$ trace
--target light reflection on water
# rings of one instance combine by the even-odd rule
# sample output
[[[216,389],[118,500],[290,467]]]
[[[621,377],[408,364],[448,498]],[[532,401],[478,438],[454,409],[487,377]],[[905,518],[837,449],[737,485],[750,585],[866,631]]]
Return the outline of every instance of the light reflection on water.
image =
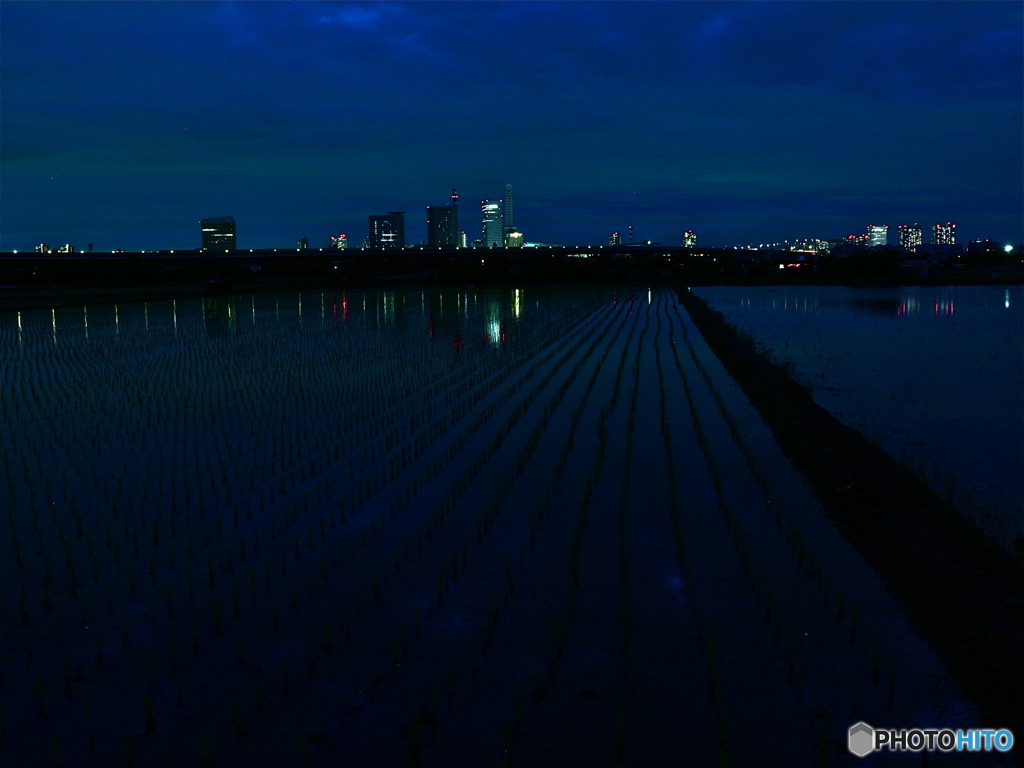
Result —
[[[478,340],[493,336],[493,326],[506,335],[516,321],[525,316],[523,309],[526,293],[523,289],[497,289],[471,294],[461,291],[417,291],[409,295],[401,291],[338,291],[302,292],[207,296],[128,303],[69,306],[0,313],[0,355],[19,348],[29,355],[38,351],[37,343],[44,328],[50,345],[58,348],[62,342],[114,343],[117,339],[130,340],[165,334],[171,338],[181,333],[180,341],[185,344],[196,331],[216,335],[242,335],[258,338],[264,333],[287,327],[309,334],[347,330],[350,320],[363,331],[385,334],[392,331],[404,333],[410,325],[425,331],[429,322],[438,333],[462,327]],[[320,322],[312,326],[305,322],[310,301],[320,303]],[[454,303],[459,307],[455,315],[449,310]]]
[[[810,386],[818,403],[891,453],[917,466],[935,488],[986,519],[982,525],[1005,541],[1024,534],[1024,346],[1024,287],[948,286],[865,289],[827,286],[790,286],[786,287],[714,287],[693,289],[739,328],[751,334],[778,357],[794,362],[797,379]]]
[[[51,348],[60,348],[60,344],[86,341],[92,344],[114,343],[118,338],[128,341],[150,336],[189,344],[198,333],[211,337],[243,336],[256,339],[287,329],[305,335],[348,331],[374,335],[380,342],[387,334],[410,335],[427,340],[452,336],[458,330],[472,344],[488,346],[507,343],[517,324],[531,315],[525,310],[527,299],[542,295],[543,291],[518,289],[465,290],[399,291],[316,291],[233,295],[212,295],[124,304],[92,305],[0,313],[0,354],[15,348],[32,355],[44,322]],[[310,301],[320,303],[320,322],[313,325],[305,322]],[[540,310],[542,304],[538,299],[534,308]]]

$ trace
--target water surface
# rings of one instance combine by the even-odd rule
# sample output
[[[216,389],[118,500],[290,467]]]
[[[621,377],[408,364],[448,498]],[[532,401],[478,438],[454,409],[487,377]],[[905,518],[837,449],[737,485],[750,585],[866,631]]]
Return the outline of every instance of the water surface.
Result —
[[[1024,534],[1024,291],[1021,287],[948,286],[877,288],[854,288],[834,286],[785,286],[777,287],[708,287],[695,290],[739,328],[753,335],[769,353],[793,362],[797,378],[812,388],[816,402],[884,448],[893,457],[906,461],[936,489],[1006,544]]]

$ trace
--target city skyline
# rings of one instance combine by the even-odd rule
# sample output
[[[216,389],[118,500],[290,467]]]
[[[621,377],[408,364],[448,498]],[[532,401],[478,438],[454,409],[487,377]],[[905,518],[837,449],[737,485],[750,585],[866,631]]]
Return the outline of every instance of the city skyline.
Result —
[[[516,187],[516,227],[528,241],[568,245],[606,243],[610,232],[634,232],[634,240],[674,243],[690,229],[709,247],[810,238],[838,239],[878,221],[888,223],[890,245],[902,224],[958,221],[957,240],[1024,241],[1022,6],[1009,3],[482,3],[209,3],[81,4],[40,2],[1,4],[0,168],[0,250],[29,250],[40,242],[130,250],[198,247],[196,221],[230,213],[238,223],[238,248],[284,247],[307,235],[312,247],[326,247],[339,232],[362,233],[368,216],[391,210],[422,211],[456,185],[465,201],[501,199],[507,184]],[[406,216],[408,243],[427,241],[426,216]],[[461,229],[472,243],[480,234],[467,202]],[[479,71],[489,72],[486,89],[475,81]],[[478,107],[497,93],[492,111]]]
[[[372,214],[368,217],[369,229],[361,244],[356,240],[351,242],[352,247],[379,249],[472,247],[575,246],[587,247],[643,244],[668,245],[672,243],[633,238],[632,225],[626,242],[618,231],[592,242],[560,243],[543,243],[528,241],[516,227],[509,225],[511,207],[509,198],[481,201],[481,238],[467,240],[466,231],[459,229],[457,189],[453,187],[449,206],[425,206],[426,238],[417,243],[406,238],[405,211],[390,211],[385,214]],[[702,243],[705,248],[762,249],[792,248],[802,243],[815,250],[843,243],[878,248],[896,248],[912,251],[922,245],[948,245],[965,249],[971,242],[991,242],[1020,248],[1022,242],[1000,241],[981,237],[965,240],[957,236],[956,222],[937,223],[929,228],[929,239],[920,223],[896,225],[893,240],[889,239],[889,224],[867,225],[863,232],[828,238],[810,237],[793,237],[771,243],[723,244]],[[231,216],[203,218],[199,223],[199,244],[194,250],[211,251],[279,250],[289,248],[288,244],[252,246],[237,243],[235,218]],[[101,252],[105,250],[128,251],[133,249],[106,249],[69,243],[62,245],[40,242],[29,248],[11,250],[15,253],[33,250],[37,253]],[[350,244],[345,233],[327,236],[327,242],[311,241],[305,234],[298,240],[299,248],[316,250],[333,249],[347,250]],[[695,249],[698,235],[692,229],[681,233],[681,245]],[[146,251],[193,250],[190,245],[137,250]],[[510,183],[506,188],[506,195],[511,191]]]
[[[513,248],[525,245],[581,246],[649,244],[673,245],[668,241],[663,242],[634,238],[633,227],[629,226],[629,237],[624,241],[619,231],[585,242],[563,243],[536,243],[526,239],[515,227],[508,224],[510,207],[507,199],[481,201],[481,238],[467,241],[465,230],[459,230],[457,196],[453,187],[450,204],[445,206],[426,206],[426,238],[417,243],[406,238],[405,211],[390,211],[385,214],[372,214],[368,217],[369,233],[360,246],[358,239],[348,242],[346,234],[328,235],[325,242],[311,241],[303,234],[301,240],[312,250],[341,249],[352,247],[395,249],[406,247],[507,247],[510,234],[514,233]],[[823,244],[854,243],[872,247],[912,249],[917,246],[939,244],[966,247],[970,242],[993,241],[993,238],[978,237],[967,240],[957,236],[957,224],[953,222],[937,223],[929,228],[930,239],[924,238],[924,228],[918,222],[898,225],[892,243],[888,236],[889,225],[867,225],[863,232],[827,238],[809,236],[785,238],[776,242],[703,244],[707,248],[774,248],[812,242]],[[200,221],[200,246],[162,246],[139,251],[179,250],[243,250],[287,249],[289,244],[251,246],[245,243],[237,244],[234,216],[206,218]],[[15,252],[92,252],[93,242],[86,247],[70,243],[58,246],[41,241],[30,248],[11,249]],[[682,231],[681,242],[684,247],[696,247],[697,233],[692,230]],[[1021,246],[1021,241],[994,241],[1006,245]],[[503,234],[503,245],[497,241],[499,228]],[[129,251],[134,249],[111,249],[97,248],[96,251],[110,250]],[[222,225],[228,225],[230,229],[220,230]],[[507,193],[512,185],[506,185]]]

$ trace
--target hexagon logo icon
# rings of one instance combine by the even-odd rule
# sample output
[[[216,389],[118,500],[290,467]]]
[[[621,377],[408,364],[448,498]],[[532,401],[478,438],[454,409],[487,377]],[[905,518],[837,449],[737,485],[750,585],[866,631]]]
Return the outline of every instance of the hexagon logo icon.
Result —
[[[863,722],[859,722],[849,728],[848,735],[848,748],[850,752],[859,757],[865,756],[874,750],[874,729],[869,725]]]

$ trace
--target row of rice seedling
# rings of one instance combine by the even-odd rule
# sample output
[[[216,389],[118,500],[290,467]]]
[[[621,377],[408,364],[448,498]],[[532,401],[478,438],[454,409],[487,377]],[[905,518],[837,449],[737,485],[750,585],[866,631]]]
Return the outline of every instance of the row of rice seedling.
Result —
[[[861,664],[871,669],[871,681],[880,683],[883,667],[889,671],[889,685],[885,695],[886,701],[891,702],[894,694],[893,685],[897,657],[890,653],[885,639],[876,632],[865,632],[859,617],[877,615],[878,611],[864,610],[864,604],[848,587],[850,579],[839,573],[817,554],[800,521],[794,517],[782,500],[782,494],[773,484],[770,478],[771,473],[762,467],[762,457],[750,445],[727,408],[721,393],[712,386],[710,374],[698,355],[691,341],[687,338],[686,343],[693,361],[708,385],[720,413],[728,428],[729,433],[744,459],[751,476],[759,488],[764,500],[764,512],[772,519],[772,528],[780,539],[784,539],[786,549],[796,570],[808,585],[813,583],[814,591],[819,597],[823,621],[834,615],[838,634],[847,637],[851,644],[856,643],[860,648],[851,648],[851,653],[859,658]],[[839,585],[830,584],[829,571]],[[788,643],[787,654],[792,655],[792,643]],[[813,679],[820,675],[812,671],[808,676]],[[760,526],[760,531],[768,531],[767,526]],[[760,590],[756,589],[756,597],[760,600]]]
[[[0,600],[0,620],[20,631],[4,634],[0,683],[31,705],[26,712],[0,712],[0,760],[147,764],[154,754],[183,763],[220,764],[231,755],[256,763],[444,763],[452,754],[507,755],[530,765],[537,743],[558,732],[565,746],[585,740],[559,727],[591,715],[602,736],[580,754],[644,761],[646,740],[675,743],[655,732],[655,703],[710,705],[700,721],[722,763],[750,756],[739,735],[752,721],[735,675],[751,671],[779,689],[779,710],[820,736],[818,710],[836,704],[817,680],[836,653],[854,653],[841,672],[877,678],[866,686],[841,685],[878,711],[902,692],[881,640],[892,636],[864,621],[873,608],[836,567],[837,557],[763,445],[692,333],[688,356],[678,354],[673,333],[687,330],[686,317],[665,312],[665,295],[637,308],[600,291],[551,297],[552,317],[503,324],[504,346],[469,332],[484,317],[469,300],[457,299],[462,349],[451,343],[455,329],[423,314],[416,325],[397,311],[383,333],[372,332],[373,296],[364,315],[352,306],[336,326],[276,302],[252,316],[282,346],[300,347],[281,356],[291,369],[246,392],[214,365],[224,393],[199,403],[200,376],[167,375],[172,405],[154,415],[138,404],[126,410],[145,427],[127,427],[117,465],[123,476],[92,482],[83,469],[55,506],[29,503],[8,516]],[[661,553],[677,561],[684,609],[666,618],[692,689],[665,697],[650,680],[652,665],[671,656],[649,633]],[[373,367],[395,384],[364,395],[344,359],[365,344],[387,345],[389,331],[419,369],[407,378],[401,356],[384,355]],[[204,338],[203,347],[227,366],[273,367],[256,332]],[[17,472],[47,467],[50,454],[10,454],[18,504],[32,496]],[[181,437],[132,461],[127,449],[181,428]],[[122,310],[116,344],[131,342],[131,314]],[[593,653],[615,648],[612,664],[595,663]],[[104,342],[94,313],[88,345]],[[51,353],[75,345],[41,336]],[[281,405],[273,387],[300,395]],[[759,684],[746,698],[763,702],[767,690]],[[262,419],[291,425],[249,429]],[[825,738],[823,756],[835,757],[831,738]],[[168,482],[161,463],[178,464]],[[144,345],[132,355],[160,355]],[[189,327],[182,312],[178,341]],[[810,753],[789,747],[798,762]]]
[[[381,581],[380,587],[380,591],[383,595],[385,592],[385,590],[386,586],[382,579]],[[377,592],[375,589],[375,598],[374,602],[376,603],[378,598],[377,596]],[[435,529],[434,534],[435,537],[437,533],[437,532]],[[424,538],[421,538],[420,541],[423,541]],[[439,521],[443,523],[443,519]],[[434,519],[436,520],[437,518],[435,517]]]
[[[607,331],[607,327],[582,354],[576,355],[576,361],[562,383],[549,398],[533,428],[511,462],[506,462],[505,478],[491,484],[493,497],[484,503],[482,516],[478,521],[477,538],[470,541],[468,564],[464,538],[462,551],[454,550],[449,564],[438,577],[438,607],[445,611],[459,609],[450,607],[448,596],[468,567],[472,573],[474,568],[473,553],[482,548],[490,550],[488,534],[498,522],[502,512],[510,513],[508,498],[515,490],[534,452],[541,444],[541,436],[546,432],[549,417],[556,412],[571,382],[575,380],[596,346]],[[435,684],[445,689],[436,694],[448,699],[450,708],[455,687],[470,686],[489,658],[491,646],[502,625],[499,618],[510,609],[510,603],[524,592],[517,589],[514,564],[507,554],[499,591],[493,592],[489,608],[485,612],[471,666],[453,678],[450,670]],[[521,537],[517,560],[520,569],[525,568],[536,543],[538,516],[535,511],[529,526],[511,520],[511,530]],[[540,489],[528,485],[527,492],[535,496]],[[407,739],[407,748],[417,750],[415,742]],[[457,594],[453,598],[460,604],[467,596]],[[594,380],[592,376],[584,396],[588,396]],[[535,507],[547,507],[548,499],[537,503]],[[514,547],[498,544],[508,550],[515,552]],[[546,386],[549,376],[539,382]],[[509,523],[503,528],[509,531]]]
[[[625,762],[627,734],[631,717],[631,703],[636,694],[636,683],[633,662],[633,637],[629,564],[630,560],[627,536],[627,519],[637,404],[640,387],[641,354],[644,350],[644,340],[650,325],[650,303],[639,307],[644,315],[644,324],[638,338],[632,365],[633,379],[625,428],[625,451],[623,465],[621,491],[618,502],[618,520],[619,577],[621,593],[622,649],[623,675],[625,679],[626,694],[620,702],[619,729],[616,740],[616,755],[620,764]]]
[[[653,336],[643,359],[637,359],[639,408],[635,432],[648,438],[638,441],[631,492],[634,499],[627,522],[633,552],[633,625],[639,627],[632,645],[637,661],[632,671],[627,737],[620,763],[628,764],[656,762],[664,750],[685,751],[696,764],[711,764],[723,755],[724,738],[708,738],[723,722],[715,694],[719,690],[714,665],[701,665],[698,659],[711,657],[701,592],[693,587],[704,574],[694,573],[687,558],[692,536],[684,533],[683,515],[704,517],[708,510],[690,477],[700,459],[677,454],[673,449],[673,434],[686,416],[679,410],[686,393],[665,377],[661,350],[671,345],[671,321],[666,312],[664,291],[652,292]],[[678,712],[692,712],[688,718],[679,719]]]
[[[683,512],[703,517],[705,509],[691,482],[684,480],[692,462],[673,453],[673,436],[678,420],[668,419],[687,392],[667,387],[661,360],[661,347],[673,342],[663,331],[665,294],[652,292],[654,301],[648,310],[648,320],[653,313],[656,321],[652,342],[634,359],[634,387],[631,400],[641,403],[640,411],[632,410],[634,434],[652,435],[657,431],[660,441],[642,440],[630,474],[633,499],[624,518],[620,518],[621,538],[628,536],[635,542],[629,548],[636,575],[635,599],[627,606],[641,630],[630,641],[638,662],[629,669],[627,697],[623,700],[614,758],[619,765],[656,760],[663,749],[685,749],[695,761],[705,764],[724,755],[725,736],[710,740],[707,734],[724,723],[718,704],[713,644],[709,643],[701,593],[693,588],[700,576],[690,569],[687,554],[691,536],[684,534]],[[705,666],[695,663],[700,652],[712,662]],[[690,711],[691,715],[681,721],[672,712]],[[710,709],[705,703],[710,690]],[[704,712],[696,716],[695,707]]]
[[[486,675],[493,666],[492,646],[506,623],[500,618],[511,610],[525,593],[519,588],[514,561],[506,554],[500,592],[493,592],[489,601],[485,597],[485,586],[476,586],[467,591],[462,585],[455,591],[454,567],[447,583],[452,586],[454,605],[450,605],[445,591],[443,611],[457,611],[474,590],[484,598],[479,602],[490,606],[481,612],[484,618],[471,666],[454,675],[450,667],[428,690],[432,690],[420,711],[413,707],[413,719],[402,738],[407,756],[418,755],[424,746],[417,734],[429,729],[435,739],[438,727],[435,704],[437,700],[448,700],[448,709],[457,704],[456,690],[478,688],[482,684],[477,675]],[[483,505],[485,513],[496,515],[488,527],[500,524],[503,530],[514,532],[514,539],[519,539],[518,560],[519,571],[526,568],[528,573],[538,530],[538,517],[544,514],[535,510],[528,526],[520,513],[520,520],[509,519],[502,523],[501,506],[505,507],[506,515],[528,505],[509,500],[521,496],[527,499],[541,490],[540,486],[529,484],[524,487],[515,478],[521,478],[531,460],[530,456],[540,445],[537,439],[545,428],[548,418],[559,412],[559,403],[568,391],[569,381],[575,381],[595,344],[577,358],[570,373],[545,406],[540,419],[509,466],[507,480],[496,484],[495,497]],[[485,536],[479,543],[470,545],[470,552],[477,546],[490,551],[496,547],[515,554],[514,546],[504,544],[504,537]],[[596,380],[596,368],[583,392],[584,401],[588,398]],[[467,563],[453,552],[453,563],[464,575]],[[478,572],[481,565],[486,569],[486,563],[475,565],[472,556],[468,564],[470,572]],[[581,402],[569,423],[578,425],[582,406]],[[537,466],[530,469],[533,478],[547,473]],[[548,507],[550,498],[534,506]],[[441,715],[441,725],[445,724],[448,717]],[[514,701],[519,694],[513,692],[509,697]],[[570,426],[570,444],[575,426]],[[493,584],[491,575],[484,580]],[[567,422],[563,415],[559,423]],[[536,588],[544,589],[541,582]],[[537,589],[529,588],[535,595]],[[520,635],[522,628],[513,635]],[[601,359],[607,356],[607,349]]]
[[[240,546],[233,552],[229,551],[214,562],[208,556],[202,573],[204,586],[208,583],[214,594],[206,615],[211,616],[215,631],[219,627],[223,632],[223,626],[228,614],[237,615],[241,612],[239,594],[245,594],[239,588],[237,581],[230,585],[231,591],[220,595],[216,594],[220,587],[221,576],[220,569],[226,569],[229,573],[247,558],[252,561],[254,552],[259,554],[260,546],[259,529],[254,529],[253,539],[241,539]],[[154,526],[151,518],[143,516],[138,529],[129,531],[127,525],[127,510],[124,518],[126,540],[122,546],[114,534],[114,529],[108,520],[105,527],[108,540],[113,550],[119,546],[131,552],[130,557],[112,558],[123,563],[129,559],[133,562],[146,560],[146,550],[164,548],[163,537],[174,540],[175,534],[166,534],[159,526]],[[305,549],[296,548],[296,565],[299,559],[298,553],[314,549],[317,545],[318,537],[320,545],[324,542],[327,519],[323,516],[319,516],[319,531],[304,530]],[[211,522],[201,532],[203,546],[215,545],[218,538],[222,537],[227,527],[224,516],[218,516],[215,523]],[[128,583],[130,591],[138,598],[143,591],[142,584],[148,580],[150,588],[159,589],[159,585],[153,584],[155,580],[154,573],[159,573],[159,569],[154,567],[155,560],[151,560],[148,567],[149,579],[137,578],[134,572],[125,579]],[[165,589],[167,600],[167,611],[169,615],[175,613],[177,597],[182,593],[170,582]],[[177,553],[179,565],[182,559],[191,562],[194,546],[199,547],[198,542],[190,541],[186,547],[183,543]],[[195,583],[199,582],[198,573],[194,577],[189,579],[190,602],[198,597]],[[238,513],[235,509],[231,525],[236,528],[240,523]],[[280,533],[272,528],[270,538],[277,549],[281,545],[272,539]],[[330,525],[334,527],[339,517],[344,520],[344,512],[339,516],[331,516]],[[90,541],[87,545],[93,554],[99,547]],[[253,589],[245,589],[253,594],[253,603],[258,599],[257,591]],[[142,553],[137,554],[141,543],[150,541],[149,534],[152,534],[152,544],[142,543]],[[76,591],[78,582],[75,578],[71,582],[71,589]],[[266,575],[268,586],[271,578],[270,569],[268,564]],[[282,557],[282,571],[285,571],[287,561]],[[173,550],[168,559],[173,562],[175,556]],[[250,572],[250,586],[256,581]],[[246,546],[246,541],[254,541],[251,548]],[[100,643],[101,651],[106,651],[105,644]],[[70,567],[75,568],[75,562],[72,557]],[[131,628],[126,626],[127,634],[131,636]],[[250,508],[243,518],[252,515]],[[262,539],[263,547],[267,546],[266,539]],[[138,524],[140,518],[136,517],[132,520]],[[264,574],[260,572],[259,578],[261,582]],[[178,582],[182,582],[183,578],[179,575]],[[19,529],[15,528],[15,538]],[[201,516],[202,510],[197,516]],[[197,559],[203,559],[201,555]]]
[[[560,607],[553,613],[561,619],[548,627],[547,656],[532,667],[529,679],[522,680],[517,695],[530,704],[523,716],[518,710],[506,731],[521,735],[510,741],[507,757],[518,764],[532,764],[539,756],[538,744],[551,745],[551,733],[566,733],[554,756],[545,752],[545,759],[596,757],[606,747],[613,750],[624,735],[621,728],[625,687],[623,682],[629,642],[625,633],[622,592],[629,575],[624,580],[621,561],[618,476],[615,472],[598,481],[604,455],[621,458],[625,441],[617,440],[610,455],[607,442],[598,441],[589,461],[584,452],[577,457],[572,487],[579,489],[581,502],[571,504],[576,513],[569,532],[571,541],[562,565],[566,585]],[[629,315],[630,331],[617,358],[614,381],[605,373],[606,386],[600,388],[607,399],[586,410],[597,416],[598,436],[613,412],[612,404],[621,398],[622,375],[637,341],[635,328],[640,318],[633,301]],[[598,713],[602,728],[598,737],[591,736],[586,744],[572,735],[566,719],[581,719]],[[592,665],[593,644],[615,653],[615,660],[596,670]],[[587,695],[582,708],[571,717],[563,710],[577,707],[577,690]],[[608,696],[607,677],[615,678],[613,697],[598,703],[598,696]],[[609,567],[608,556],[619,561],[619,568]],[[596,625],[603,629],[600,639],[592,634]],[[599,373],[596,369],[589,387],[596,383]],[[589,546],[583,547],[585,530]],[[602,357],[601,373],[606,371]]]
[[[743,713],[745,705],[735,700],[735,638],[721,633],[722,609],[737,617],[744,612],[743,602],[730,602],[723,608],[720,604],[723,599],[735,600],[743,596],[733,588],[725,589],[726,582],[718,579],[712,592],[698,587],[708,579],[706,551],[709,542],[722,540],[709,519],[694,483],[681,480],[676,469],[689,449],[678,438],[680,433],[675,419],[663,428],[663,441],[671,482],[668,509],[674,543],[690,617],[696,624],[700,652],[704,659],[704,672],[709,689],[717,759],[722,764],[731,764],[736,758],[741,741],[737,740],[737,731],[747,726]],[[668,344],[672,354],[692,430],[692,440],[705,467],[715,508],[719,511],[726,536],[732,538],[735,550],[738,529],[728,505],[717,457],[710,449],[715,437],[705,424],[704,411],[700,410],[686,370],[680,365],[674,337],[678,321],[669,323]],[[730,563],[718,552],[717,568],[734,583],[737,576],[745,582],[749,574],[748,565],[741,552]],[[759,633],[746,635],[743,653],[756,653]],[[659,355],[656,350],[655,361],[659,377],[664,378]],[[681,499],[679,489],[683,482],[688,490],[687,496]],[[783,705],[787,697],[782,697],[775,706]],[[676,454],[680,444],[684,451],[683,455]]]
[[[379,690],[375,690],[374,696],[380,695],[380,691]],[[446,584],[450,587],[451,585],[451,580],[447,580]],[[436,531],[435,531],[435,537],[436,535]]]
[[[668,645],[659,638],[652,638],[653,626],[649,623],[652,607],[652,588],[657,589],[661,571],[645,557],[655,532],[669,528],[671,514],[653,523],[651,513],[669,493],[643,484],[653,478],[650,472],[640,471],[632,492],[613,486],[623,472],[615,470],[605,480],[603,493],[606,499],[611,489],[611,504],[599,503],[598,531],[590,533],[590,540],[600,549],[617,555],[617,586],[613,588],[594,566],[593,559],[589,569],[581,568],[579,556],[568,558],[569,589],[567,593],[567,615],[572,617],[566,626],[559,625],[552,641],[558,652],[545,677],[542,666],[520,695],[523,700],[534,699],[540,709],[537,714],[530,714],[522,728],[523,738],[510,753],[527,765],[540,754],[530,741],[540,738],[546,745],[553,726],[537,722],[537,718],[548,719],[558,710],[551,707],[586,707],[587,702],[572,703],[573,688],[566,690],[580,675],[578,663],[567,674],[555,675],[556,666],[567,662],[567,657],[579,657],[582,647],[592,646],[592,641],[581,642],[578,610],[591,618],[595,615],[588,596],[584,606],[577,607],[576,600],[580,588],[587,584],[601,591],[606,602],[617,591],[621,597],[616,602],[623,618],[615,623],[631,629],[629,634],[623,633],[620,648],[613,663],[605,665],[579,693],[591,701],[603,701],[603,712],[598,717],[605,725],[601,738],[582,749],[577,741],[567,737],[566,742],[576,746],[575,759],[586,753],[596,760],[630,762],[657,753],[657,749],[671,743],[681,744],[678,723],[669,730],[655,731],[653,723],[665,724],[665,717],[658,715],[666,701],[692,708],[683,701],[702,701],[700,690],[715,691],[714,680],[717,674],[713,662],[710,667],[689,671],[691,664],[683,659],[684,673],[671,672],[690,682],[695,674],[701,679],[697,690],[674,693],[668,696],[646,677],[656,662],[648,655],[653,651],[664,654]],[[619,467],[626,453],[627,435],[639,436],[637,418],[657,430],[662,406],[652,409],[653,399],[645,400],[641,393],[654,384],[643,373],[650,368],[652,347],[655,367],[659,361],[657,342],[660,335],[660,317],[654,345],[644,344],[633,349],[629,358],[624,350],[621,362],[622,371],[630,358],[633,362],[630,401],[632,406],[609,423],[607,407],[598,410],[599,424],[605,424],[605,433],[613,436],[614,449],[610,454]],[[697,650],[698,637],[696,629],[678,624],[681,617],[677,614],[670,617],[660,629],[683,639]],[[592,487],[588,479],[585,504],[579,512],[582,519],[591,519],[593,515],[595,491],[600,499],[602,482]],[[714,649],[701,617],[701,634],[706,654],[713,657]],[[643,588],[634,593],[632,575],[639,562]],[[600,461],[597,457],[608,450],[598,441],[592,477],[597,478]],[[668,538],[666,552],[681,547],[684,538],[678,535]],[[704,719],[697,725],[691,715],[692,734],[699,738],[703,737]],[[521,729],[518,714],[507,729],[513,735]],[[644,619],[638,633],[631,627],[633,614]],[[650,453],[647,441],[640,443],[640,454],[646,458]],[[696,611],[697,603],[695,596],[690,599],[692,616],[704,616]],[[666,428],[663,432],[663,441],[670,447],[672,431]],[[678,502],[678,484],[673,479],[671,497]],[[637,678],[637,658],[646,674],[641,680]],[[683,577],[685,587],[693,596],[692,579]],[[613,668],[616,682],[601,678]],[[708,726],[723,722],[723,717],[708,718]],[[681,466],[668,449],[671,467]],[[646,470],[632,458],[627,466]],[[635,657],[633,645],[641,646],[645,651]],[[632,545],[629,531],[636,529],[636,538]],[[610,395],[617,401],[620,395],[614,389]],[[637,444],[633,441],[628,450],[633,454]],[[647,743],[646,738],[652,736],[655,747]],[[634,473],[626,470],[627,483]],[[612,619],[609,614],[602,619],[606,624]],[[674,507],[678,522],[678,503]]]
[[[844,690],[858,701],[861,716],[866,708],[893,706],[894,666],[888,665],[888,685],[884,684],[881,659],[887,656],[885,634],[872,633],[874,641],[865,645],[860,601],[853,600],[847,586],[856,577],[838,570],[836,561],[831,562],[832,583],[822,570],[829,560],[814,555],[801,527],[807,523],[806,515],[798,521],[784,511],[786,498],[773,485],[769,472],[760,468],[760,455],[745,446],[743,433],[728,412],[714,380],[697,355],[690,340],[686,339],[693,361],[717,407],[691,410],[692,417],[706,420],[717,412],[727,429],[711,431],[695,422],[695,433],[706,458],[724,522],[755,603],[763,612],[763,623],[771,632],[773,643],[803,708],[835,706],[836,685],[821,686],[820,681],[835,673],[836,660],[819,652],[820,643],[843,649]],[[841,716],[827,724],[833,736],[822,746],[824,759],[843,751]],[[762,499],[759,505],[740,489],[738,469],[746,463],[749,474],[743,482],[758,487]],[[735,446],[731,450],[720,440],[709,440],[708,434],[729,434]],[[737,449],[739,462],[724,458]],[[809,645],[806,637],[817,637],[817,645]],[[676,356],[680,376],[686,376]],[[828,547],[835,549],[834,533]],[[738,508],[729,497],[741,500]]]
[[[276,450],[276,446],[274,446],[274,450]]]
[[[452,564],[451,568],[450,575],[445,575],[444,581],[438,581],[442,585],[439,591],[442,597],[443,610],[448,611],[448,592],[455,588],[455,583],[458,579],[454,577],[456,569],[461,575],[462,569],[466,567],[465,560],[465,539],[463,539],[462,564],[460,568],[459,552],[453,552]],[[528,440],[526,445],[521,450],[533,450],[532,441]],[[484,505],[485,510],[493,509],[493,505]],[[513,471],[517,471],[517,465],[522,466],[518,461],[513,467]],[[469,565],[472,567],[472,557]],[[519,556],[522,558],[522,551]],[[379,695],[379,690],[375,695]],[[472,544],[470,550],[472,552]]]

